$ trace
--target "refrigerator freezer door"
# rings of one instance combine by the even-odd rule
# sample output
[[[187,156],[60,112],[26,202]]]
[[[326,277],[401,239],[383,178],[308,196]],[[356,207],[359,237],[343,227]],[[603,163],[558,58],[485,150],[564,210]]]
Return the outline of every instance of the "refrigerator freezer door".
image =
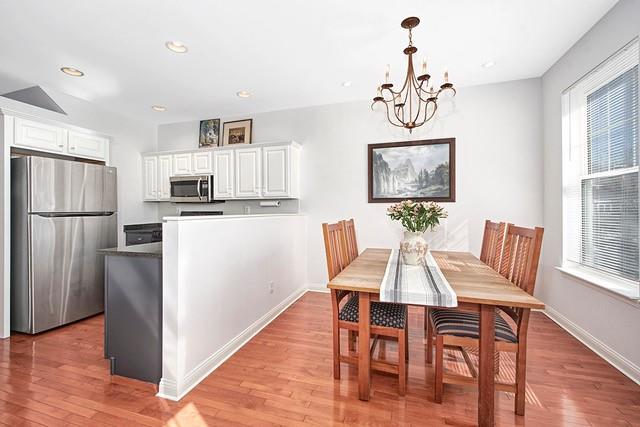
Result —
[[[29,218],[30,249],[30,292],[32,300],[30,330],[23,332],[36,333],[104,311],[104,263],[101,255],[97,255],[97,249],[117,246],[117,215],[101,216],[49,217],[32,214]]]
[[[24,160],[28,162],[29,176],[29,212],[33,213],[50,212],[117,212],[116,195],[116,169],[100,165],[47,158],[39,157],[29,157]]]

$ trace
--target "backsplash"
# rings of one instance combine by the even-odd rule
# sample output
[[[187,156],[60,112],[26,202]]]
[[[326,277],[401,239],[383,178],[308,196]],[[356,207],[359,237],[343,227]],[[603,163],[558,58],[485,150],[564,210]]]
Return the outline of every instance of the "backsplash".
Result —
[[[158,217],[161,219],[166,216],[177,216],[182,211],[221,211],[227,215],[246,214],[246,208],[249,214],[279,214],[298,213],[299,209],[300,201],[295,199],[289,199],[285,200],[280,200],[280,207],[263,207],[259,206],[260,202],[265,202],[265,200],[231,200],[224,203],[203,204],[191,203],[180,203],[158,202]]]

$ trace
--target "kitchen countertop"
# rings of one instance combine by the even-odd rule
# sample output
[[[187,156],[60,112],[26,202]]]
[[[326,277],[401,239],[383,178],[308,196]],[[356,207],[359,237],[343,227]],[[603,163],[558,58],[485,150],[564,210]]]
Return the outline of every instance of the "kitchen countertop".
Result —
[[[280,217],[303,216],[305,215],[301,213],[282,213],[280,214],[229,214],[206,216],[167,216],[163,217],[163,222],[170,221],[198,221],[216,219],[216,220],[239,219],[252,219],[259,218]]]
[[[119,246],[117,247],[97,250],[99,254],[115,256],[145,257],[151,257],[162,258],[162,242],[158,242],[156,243],[152,243],[127,246]]]

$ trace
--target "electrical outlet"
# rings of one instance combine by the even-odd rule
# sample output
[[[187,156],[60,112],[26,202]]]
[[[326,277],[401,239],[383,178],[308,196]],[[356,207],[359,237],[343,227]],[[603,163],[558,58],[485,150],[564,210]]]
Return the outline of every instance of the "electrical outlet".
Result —
[[[268,285],[269,293],[272,294],[274,293],[275,289],[275,285],[273,281],[270,281]]]

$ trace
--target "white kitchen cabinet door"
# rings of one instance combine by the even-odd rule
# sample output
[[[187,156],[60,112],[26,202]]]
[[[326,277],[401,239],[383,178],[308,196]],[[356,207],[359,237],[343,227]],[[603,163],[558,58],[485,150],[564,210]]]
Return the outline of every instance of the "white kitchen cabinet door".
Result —
[[[213,174],[211,151],[206,151],[204,152],[199,152],[193,153],[193,174]]]
[[[263,155],[262,166],[263,170],[262,183],[262,196],[266,198],[285,198],[291,196],[290,189],[290,172],[291,168],[290,149],[289,145],[281,146],[269,146],[262,149]]]
[[[105,160],[108,146],[108,139],[99,136],[80,133],[73,131],[68,131],[68,154],[80,157],[86,157],[101,160]]]
[[[157,188],[158,192],[158,200],[163,201],[169,201],[171,196],[170,191],[170,178],[172,174],[173,155],[158,155],[158,172],[157,176],[158,182]]]
[[[66,130],[58,127],[15,117],[14,126],[14,145],[27,148],[44,151],[62,153],[65,151],[66,135]]]
[[[143,198],[146,201],[158,201],[158,156],[147,156],[143,158],[144,193]]]
[[[192,153],[180,153],[173,155],[173,175],[177,176],[180,175],[193,175],[192,160]]]
[[[230,150],[213,151],[214,177],[214,187],[213,196],[215,200],[234,199],[234,151]]]
[[[245,149],[237,149],[235,152],[235,194],[236,198],[259,198],[261,195],[261,165],[262,161],[261,154],[261,148],[247,148]]]

